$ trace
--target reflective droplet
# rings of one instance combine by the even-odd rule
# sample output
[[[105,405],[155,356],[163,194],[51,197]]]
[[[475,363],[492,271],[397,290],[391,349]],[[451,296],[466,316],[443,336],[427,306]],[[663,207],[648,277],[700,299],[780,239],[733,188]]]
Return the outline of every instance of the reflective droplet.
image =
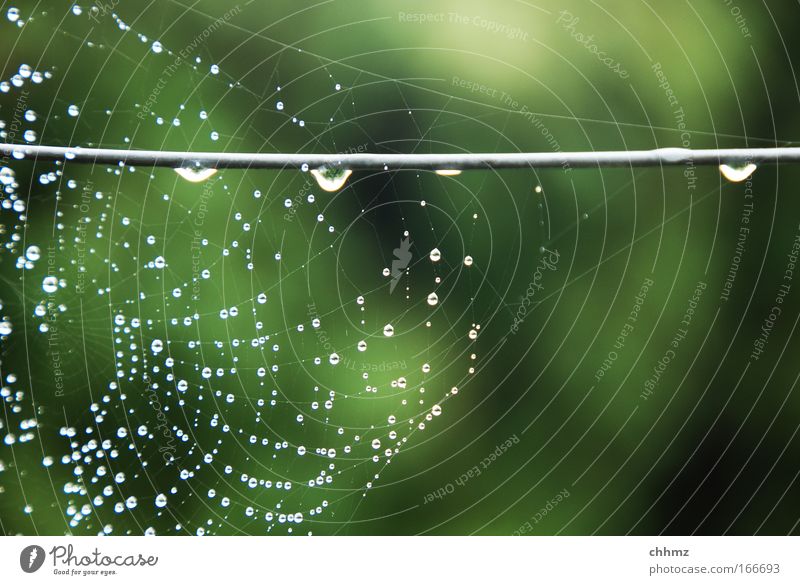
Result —
[[[11,322],[7,320],[2,320],[0,323],[0,336],[6,336],[10,335],[13,329]]]
[[[72,104],[68,107],[67,112],[69,116],[74,117],[76,117],[80,114],[79,109],[77,105]]]
[[[439,303],[437,302],[439,301],[438,296],[435,292],[431,292],[428,296],[427,298],[427,302],[430,306],[434,306]]]
[[[58,288],[58,279],[53,276],[48,276],[43,279],[42,288],[45,293],[51,294],[56,292]]]
[[[385,336],[389,337],[393,336],[394,332],[394,327],[390,324],[388,324],[384,327],[383,332]]]
[[[310,171],[316,180],[319,186],[324,190],[330,192],[338,191],[346,182],[349,177],[353,172],[349,169],[342,169],[330,167],[321,167]]]
[[[434,405],[431,410],[431,414],[434,416],[438,416],[442,414],[442,409],[440,405]]]
[[[747,180],[757,169],[757,165],[750,163],[745,165],[731,165],[723,164],[719,166],[721,174],[728,180],[732,182],[741,182]]]
[[[152,43],[151,48],[154,53],[158,54],[162,52],[163,51],[163,47],[161,43],[157,41],[156,41]]]
[[[470,256],[466,256],[464,259],[464,265],[467,266],[471,266],[473,263],[473,258]]]
[[[33,262],[39,260],[41,256],[41,252],[38,246],[33,245],[28,247],[25,255],[27,259]]]
[[[2,167],[0,170],[0,183],[4,186],[9,186],[15,182],[15,174],[12,168],[6,167]]]
[[[199,183],[204,181],[216,174],[217,170],[213,168],[191,167],[181,167],[174,169],[175,172],[188,181],[195,183]]]
[[[329,362],[333,365],[337,365],[340,361],[340,356],[336,353],[332,353],[329,357]]]
[[[456,176],[461,175],[462,171],[458,169],[438,169],[434,172],[438,175],[443,176]]]
[[[432,262],[436,262],[440,261],[441,257],[441,253],[439,249],[435,248],[430,252],[429,257]]]
[[[367,347],[367,342],[363,340],[358,342],[357,346],[358,352],[362,352],[366,351]]]

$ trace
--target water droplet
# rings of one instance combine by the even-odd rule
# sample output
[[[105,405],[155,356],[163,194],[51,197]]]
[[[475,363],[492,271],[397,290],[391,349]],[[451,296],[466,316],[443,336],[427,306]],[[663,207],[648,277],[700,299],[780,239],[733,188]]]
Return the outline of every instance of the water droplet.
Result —
[[[470,256],[466,256],[464,259],[464,265],[469,267],[470,266],[473,264],[473,258]]]
[[[68,107],[67,112],[69,116],[73,117],[77,117],[80,113],[79,109],[77,105],[72,104]]]
[[[284,104],[282,101],[278,101],[276,104],[276,109],[280,111],[282,111],[284,108]]]
[[[13,7],[8,9],[6,16],[9,21],[13,23],[18,21],[20,16],[20,13],[18,8]]]
[[[468,335],[469,339],[473,340],[477,339],[478,333],[476,329],[471,329]]]
[[[27,259],[33,262],[38,261],[41,256],[41,252],[38,246],[33,245],[28,247],[25,255]]]
[[[741,182],[747,180],[757,169],[757,165],[750,163],[745,165],[743,164],[733,165],[721,164],[719,167],[721,174],[728,180],[732,182]]]
[[[175,169],[175,172],[188,181],[195,183],[199,183],[204,181],[216,174],[217,170],[213,168],[191,167],[180,167]]]
[[[344,169],[332,167],[321,167],[310,171],[316,180],[319,186],[324,190],[330,192],[338,191],[345,183],[352,173],[351,169]]]
[[[435,292],[431,292],[428,296],[427,298],[427,302],[430,306],[434,306],[438,304],[439,301],[438,296]]]
[[[373,449],[377,450],[378,449],[381,447],[381,441],[377,438],[373,440],[371,444]]]
[[[157,41],[156,41],[152,43],[151,48],[154,53],[158,54],[162,52],[163,51],[163,47],[161,43]]]
[[[362,352],[366,351],[367,347],[367,345],[366,341],[362,340],[358,342],[357,346],[358,352]]]
[[[6,336],[10,335],[13,329],[11,322],[7,320],[2,320],[0,323],[0,336]]]
[[[429,257],[432,262],[436,262],[440,261],[441,257],[441,253],[439,249],[435,248],[430,252]]]
[[[56,292],[58,288],[58,279],[54,276],[48,276],[43,279],[42,288],[45,293],[52,294]]]
[[[390,324],[388,324],[384,327],[383,332],[386,337],[390,337],[393,336],[394,332],[394,327]]]
[[[155,501],[155,506],[159,508],[164,508],[167,504],[167,497],[162,493],[161,493],[156,496]]]
[[[336,353],[332,353],[329,357],[329,362],[333,365],[337,365],[340,361],[340,356]]]
[[[0,170],[0,183],[4,186],[8,186],[14,183],[15,179],[15,172],[11,168],[7,167],[2,167]]]
[[[431,414],[434,416],[438,416],[442,414],[442,409],[440,405],[434,405],[431,410]]]
[[[438,175],[443,176],[456,176],[461,175],[462,171],[458,169],[438,169],[434,172]]]

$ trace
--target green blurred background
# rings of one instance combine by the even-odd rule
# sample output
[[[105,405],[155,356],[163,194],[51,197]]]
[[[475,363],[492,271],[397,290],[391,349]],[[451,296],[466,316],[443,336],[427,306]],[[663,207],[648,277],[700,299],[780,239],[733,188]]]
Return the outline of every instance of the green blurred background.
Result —
[[[343,190],[330,194],[300,171],[227,170],[195,185],[168,170],[7,159],[0,257],[3,403],[0,451],[0,531],[5,534],[724,534],[798,533],[798,317],[793,247],[800,229],[796,167],[763,166],[746,182],[728,183],[715,168],[469,171],[454,177],[419,171],[355,172]],[[698,2],[417,2],[109,1],[4,3],[0,12],[0,117],[3,142],[232,152],[501,152],[793,145],[799,116],[795,36],[800,9],[793,3]],[[393,251],[408,236],[413,260],[390,294]]]

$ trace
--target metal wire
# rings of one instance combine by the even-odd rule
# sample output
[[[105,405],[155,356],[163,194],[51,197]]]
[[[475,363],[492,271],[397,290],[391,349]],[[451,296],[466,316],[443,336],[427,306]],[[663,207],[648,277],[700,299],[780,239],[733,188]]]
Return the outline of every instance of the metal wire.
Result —
[[[292,169],[311,169],[321,167],[332,167],[359,170],[408,169],[433,170],[450,169],[549,168],[634,167],[680,165],[721,165],[796,163],[800,161],[800,147],[695,150],[679,148],[664,148],[652,150],[579,152],[519,153],[419,154],[372,154],[368,153],[334,154],[237,153],[217,152],[192,152],[66,147],[38,145],[0,144],[0,155],[39,160],[67,160],[74,163],[122,164],[151,167],[185,168]]]

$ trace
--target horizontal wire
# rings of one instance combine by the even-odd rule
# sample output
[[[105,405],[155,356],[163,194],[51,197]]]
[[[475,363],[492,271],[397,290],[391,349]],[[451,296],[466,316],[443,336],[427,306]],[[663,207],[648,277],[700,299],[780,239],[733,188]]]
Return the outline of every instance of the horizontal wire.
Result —
[[[795,163],[800,162],[800,147],[724,149],[705,149],[663,148],[651,150],[521,153],[411,154],[373,154],[369,153],[313,154],[202,152],[63,147],[40,145],[0,144],[0,155],[21,158],[32,158],[38,160],[66,160],[76,163],[122,164],[153,167],[181,168],[236,169],[264,168],[275,169],[310,169],[325,167],[359,170],[413,169],[428,170],[454,169],[547,168],[636,167],[678,165],[722,165]]]

